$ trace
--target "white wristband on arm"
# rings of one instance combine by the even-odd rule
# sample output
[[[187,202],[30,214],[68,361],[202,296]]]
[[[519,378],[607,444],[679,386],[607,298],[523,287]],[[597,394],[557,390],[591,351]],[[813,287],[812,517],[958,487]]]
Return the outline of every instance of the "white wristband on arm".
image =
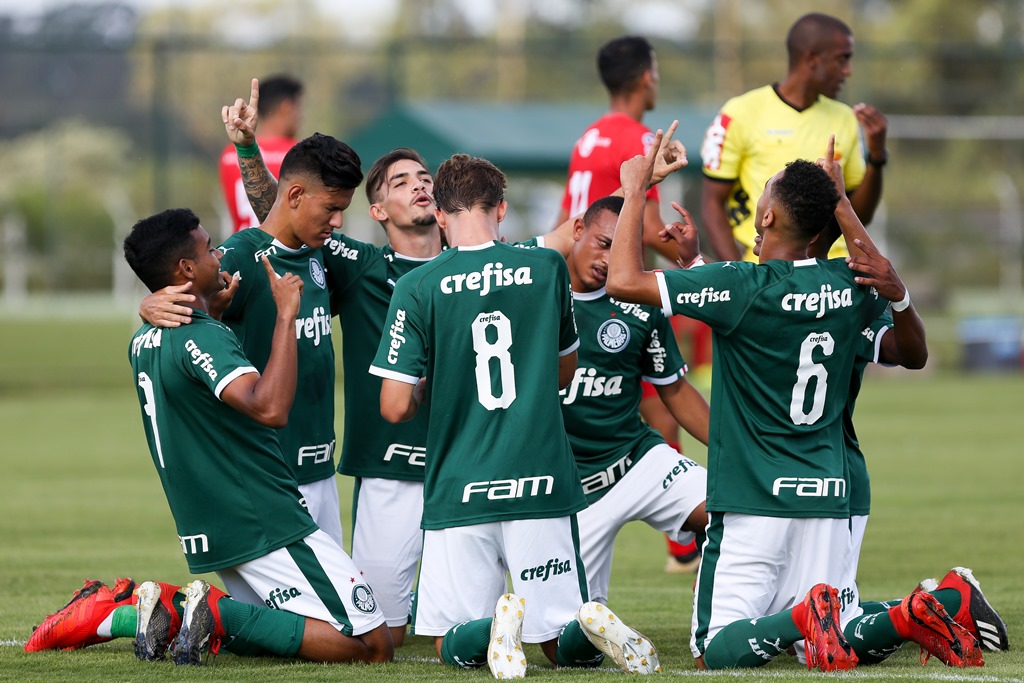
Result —
[[[891,303],[891,307],[894,312],[902,312],[909,308],[911,304],[909,290],[906,290],[905,295],[901,301]]]

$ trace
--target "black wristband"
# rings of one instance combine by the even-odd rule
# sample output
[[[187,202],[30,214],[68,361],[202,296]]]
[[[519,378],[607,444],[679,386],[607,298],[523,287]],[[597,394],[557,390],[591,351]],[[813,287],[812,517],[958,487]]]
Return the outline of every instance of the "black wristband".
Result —
[[[880,168],[886,165],[888,161],[889,157],[889,153],[887,149],[883,153],[881,159],[874,159],[869,152],[866,157],[866,163],[876,168]]]

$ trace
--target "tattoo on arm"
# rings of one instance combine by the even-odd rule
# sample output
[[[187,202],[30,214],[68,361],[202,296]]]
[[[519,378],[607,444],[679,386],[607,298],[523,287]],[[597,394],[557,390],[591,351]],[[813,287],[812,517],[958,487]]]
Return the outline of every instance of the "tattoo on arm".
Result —
[[[269,171],[260,151],[254,157],[248,158],[239,157],[238,162],[247,196],[254,212],[258,219],[263,222],[267,217],[276,197],[278,186],[277,182]]]

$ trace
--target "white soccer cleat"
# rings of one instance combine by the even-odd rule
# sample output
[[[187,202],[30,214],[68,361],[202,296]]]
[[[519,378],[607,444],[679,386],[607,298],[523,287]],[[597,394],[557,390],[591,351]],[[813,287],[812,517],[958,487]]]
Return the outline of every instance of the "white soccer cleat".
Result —
[[[506,593],[499,598],[495,608],[487,654],[488,665],[494,677],[501,680],[525,677],[527,662],[522,648],[521,633],[525,610],[525,599],[511,593]]]
[[[577,614],[577,621],[592,644],[609,657],[611,657],[623,672],[635,674],[649,674],[661,671],[660,661],[656,649],[648,638],[620,621],[614,613],[605,605],[595,602],[589,602],[582,605]]]

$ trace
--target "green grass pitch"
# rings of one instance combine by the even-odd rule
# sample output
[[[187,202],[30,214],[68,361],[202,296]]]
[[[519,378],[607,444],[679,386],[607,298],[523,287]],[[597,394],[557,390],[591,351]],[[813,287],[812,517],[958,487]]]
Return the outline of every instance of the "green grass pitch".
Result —
[[[117,576],[184,582],[188,574],[145,443],[126,350],[133,323],[125,317],[116,321],[24,322],[5,320],[0,327],[0,436],[4,480],[0,506],[0,681],[244,680],[253,683],[288,680],[416,681],[491,680],[488,671],[463,672],[436,664],[430,641],[410,637],[392,664],[381,666],[329,666],[222,655],[205,669],[183,670],[166,663],[136,662],[128,639],[77,651],[25,654],[20,648],[39,619],[62,604],[87,576],[111,582]],[[940,576],[957,564],[971,567],[1010,628],[1011,653],[987,653],[984,669],[951,670],[936,661],[920,666],[916,647],[906,646],[885,664],[840,675],[844,679],[883,681],[1024,681],[1024,493],[1024,375],[978,376],[880,371],[868,377],[858,406],[857,425],[872,471],[874,502],[861,564],[860,587],[866,600],[902,597],[923,577]],[[757,671],[696,673],[687,646],[693,578],[664,575],[664,543],[660,534],[636,523],[623,530],[616,550],[610,604],[625,620],[650,636],[662,652],[663,677],[788,681],[823,677],[784,657]],[[529,677],[564,681],[615,680],[618,671],[554,671],[536,646],[528,646]],[[349,501],[351,481],[339,478],[342,495]],[[690,455],[703,461],[703,451],[687,441]]]

